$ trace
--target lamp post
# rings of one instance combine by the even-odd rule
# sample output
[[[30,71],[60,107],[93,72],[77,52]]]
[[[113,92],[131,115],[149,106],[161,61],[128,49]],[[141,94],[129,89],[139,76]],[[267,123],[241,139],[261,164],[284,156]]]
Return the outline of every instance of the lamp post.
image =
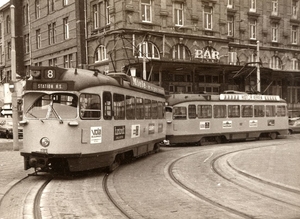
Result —
[[[12,107],[13,127],[13,150],[17,151],[18,149],[19,151],[18,132],[18,124],[19,120],[18,118],[17,99],[16,79],[16,59],[15,40],[15,6],[11,4],[10,8],[11,14],[11,65],[12,81],[13,85],[12,96]]]

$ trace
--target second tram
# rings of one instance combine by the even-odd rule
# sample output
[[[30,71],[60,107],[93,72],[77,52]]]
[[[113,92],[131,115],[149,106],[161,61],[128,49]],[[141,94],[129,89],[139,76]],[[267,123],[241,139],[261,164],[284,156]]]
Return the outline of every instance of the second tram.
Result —
[[[111,171],[117,167],[122,160],[140,156],[159,150],[160,144],[165,138],[166,123],[164,117],[165,94],[162,88],[136,78],[120,73],[105,75],[93,71],[81,69],[66,69],[54,67],[43,67],[37,66],[31,68],[32,80],[27,80],[24,95],[24,114],[21,122],[24,127],[23,147],[21,154],[24,158],[25,170],[32,167],[40,171],[49,171],[54,170],[81,171],[103,167],[107,167]]]
[[[224,141],[247,139],[257,139],[261,137],[269,137],[274,140],[279,135],[284,135],[288,133],[288,124],[287,105],[285,101],[278,96],[272,95],[249,94],[240,92],[230,91],[220,95],[198,94],[178,94],[170,95],[166,101],[168,105],[166,111],[167,128],[166,141],[170,144],[195,143],[201,145],[211,142],[220,143]]]

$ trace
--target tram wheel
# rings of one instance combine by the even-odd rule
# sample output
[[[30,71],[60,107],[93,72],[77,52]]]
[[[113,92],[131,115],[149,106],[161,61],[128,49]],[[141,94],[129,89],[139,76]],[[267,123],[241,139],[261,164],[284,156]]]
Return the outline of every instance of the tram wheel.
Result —
[[[121,160],[122,160],[120,155],[118,154],[115,158],[115,159],[112,164],[110,164],[107,168],[107,172],[110,173],[117,169],[120,165],[121,164]]]
[[[205,145],[206,141],[206,137],[203,137],[199,140],[198,145],[203,146]]]
[[[273,140],[277,138],[277,133],[273,132],[269,134],[269,137]]]

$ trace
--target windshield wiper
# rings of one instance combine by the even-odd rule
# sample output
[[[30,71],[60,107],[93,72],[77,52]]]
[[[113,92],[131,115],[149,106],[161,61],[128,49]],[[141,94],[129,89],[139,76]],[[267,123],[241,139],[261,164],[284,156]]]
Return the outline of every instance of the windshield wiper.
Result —
[[[27,112],[27,114],[28,114],[35,118],[39,120],[43,123],[44,123],[44,121],[36,116],[30,112]]]
[[[63,124],[63,120],[62,119],[55,109],[54,110],[53,103],[53,99],[50,103],[51,111],[47,113],[47,119],[52,111],[53,113],[57,119],[58,119],[60,124]]]

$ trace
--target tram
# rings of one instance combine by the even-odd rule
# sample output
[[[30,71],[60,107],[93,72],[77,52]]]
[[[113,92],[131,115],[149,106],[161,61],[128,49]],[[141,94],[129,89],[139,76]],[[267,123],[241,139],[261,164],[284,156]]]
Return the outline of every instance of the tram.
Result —
[[[166,118],[167,122],[166,139],[167,144],[174,144],[193,143],[199,145],[237,140],[258,139],[262,137],[268,137],[274,140],[279,135],[286,135],[288,132],[288,124],[287,105],[285,101],[278,96],[272,95],[249,94],[235,91],[227,91],[220,95],[198,94],[174,94],[167,97],[166,102]]]
[[[80,69],[67,69],[55,67],[32,66],[31,71],[31,78],[26,81],[26,86],[24,90],[23,120],[20,122],[24,128],[23,148],[20,155],[24,157],[24,169],[35,168],[35,170],[45,172],[62,170],[73,172],[105,167],[111,172],[124,160],[145,155],[150,153],[159,151],[161,142],[165,139],[166,123],[164,118],[165,92],[161,87],[123,73],[111,73],[106,75],[95,71]]]

